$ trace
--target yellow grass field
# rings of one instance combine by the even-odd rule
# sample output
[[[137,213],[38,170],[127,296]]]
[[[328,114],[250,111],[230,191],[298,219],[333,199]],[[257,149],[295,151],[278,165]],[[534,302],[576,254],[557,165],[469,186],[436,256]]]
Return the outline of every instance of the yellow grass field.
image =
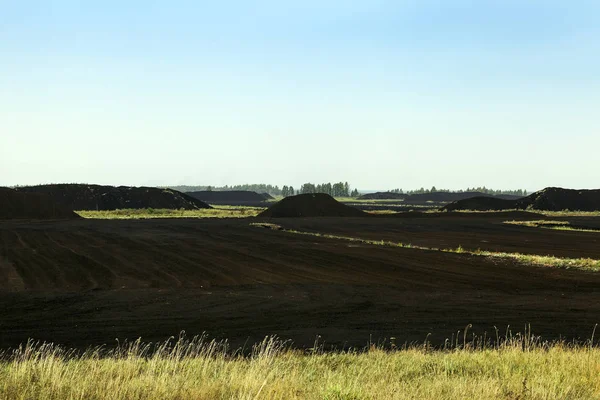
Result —
[[[5,399],[327,399],[550,399],[600,399],[600,349],[587,345],[541,344],[526,337],[519,337],[505,342],[501,346],[475,349],[461,343],[457,349],[433,350],[423,346],[384,350],[374,347],[369,350],[326,353],[321,351],[307,352],[294,351],[274,338],[267,338],[247,355],[228,351],[223,343],[205,342],[200,339],[167,343],[154,347],[136,342],[112,351],[94,350],[78,354],[47,345],[28,345],[13,353],[5,354],[0,366],[0,398]]]

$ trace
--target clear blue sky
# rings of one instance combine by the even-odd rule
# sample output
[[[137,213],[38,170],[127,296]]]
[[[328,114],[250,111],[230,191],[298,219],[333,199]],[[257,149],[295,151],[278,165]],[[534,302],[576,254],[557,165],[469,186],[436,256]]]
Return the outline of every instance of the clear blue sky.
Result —
[[[362,189],[478,186],[537,189],[547,186],[600,188],[600,3],[596,1],[461,0],[367,1],[137,1],[0,1],[0,185],[76,182],[135,185],[271,183],[280,185],[345,180]]]

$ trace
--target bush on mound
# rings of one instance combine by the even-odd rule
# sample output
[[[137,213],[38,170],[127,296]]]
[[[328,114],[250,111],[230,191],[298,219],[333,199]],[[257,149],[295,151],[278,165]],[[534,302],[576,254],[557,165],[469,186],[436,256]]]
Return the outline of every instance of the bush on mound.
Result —
[[[57,204],[47,195],[36,193],[27,193],[21,192],[8,188],[0,188],[0,219],[70,219],[81,218],[71,210],[61,205]]]
[[[302,194],[300,195],[286,197],[258,215],[260,217],[284,218],[287,217],[360,217],[368,215],[360,210],[343,204],[337,201],[332,197],[326,194]]]
[[[20,187],[16,190],[25,193],[40,193],[51,197],[56,203],[73,210],[101,210],[134,209],[152,208],[157,209],[183,209],[190,210],[211,208],[208,204],[176,190],[147,187],[106,186],[81,184],[54,184],[25,187]]]

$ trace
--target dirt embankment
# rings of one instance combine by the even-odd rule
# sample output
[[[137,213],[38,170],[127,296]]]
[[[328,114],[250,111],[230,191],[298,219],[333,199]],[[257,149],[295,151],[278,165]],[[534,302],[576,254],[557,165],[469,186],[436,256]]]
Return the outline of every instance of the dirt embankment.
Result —
[[[209,208],[211,207],[207,204],[186,194],[170,189],[164,189],[149,187],[106,186],[81,184],[54,184],[24,187],[20,187],[16,190],[22,193],[35,193],[47,195],[58,204],[73,210],[103,210],[152,208],[161,209],[185,209],[189,210]]]
[[[34,193],[24,193],[8,188],[0,188],[0,219],[74,219],[80,217],[70,209],[56,203],[48,196],[44,194]]]
[[[495,210],[522,209],[523,210],[528,209],[546,211],[561,211],[565,210],[578,211],[596,211],[600,210],[600,190],[579,190],[550,187],[534,193],[524,198],[513,200],[506,200],[494,198],[482,197],[478,197],[457,201],[447,205],[442,209],[447,211],[468,210],[478,210],[482,211]]]
[[[187,195],[208,203],[220,204],[239,204],[263,202],[267,200],[265,194],[261,194],[251,191],[197,191],[195,192],[186,192]]]
[[[259,214],[259,217],[272,217],[276,218],[297,217],[359,217],[369,215],[362,211],[339,202],[332,197],[326,194],[302,194],[285,198],[275,204],[268,209]]]

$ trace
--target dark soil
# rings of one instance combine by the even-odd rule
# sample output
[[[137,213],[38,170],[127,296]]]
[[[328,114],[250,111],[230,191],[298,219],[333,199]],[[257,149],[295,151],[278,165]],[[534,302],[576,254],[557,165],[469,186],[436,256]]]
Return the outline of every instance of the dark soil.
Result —
[[[446,211],[468,210],[483,211],[516,209],[517,207],[516,201],[512,200],[508,200],[490,197],[474,197],[453,202],[441,208]]]
[[[264,202],[266,199],[264,195],[251,191],[197,191],[195,192],[187,192],[188,195],[205,202],[213,204],[239,204],[260,202]]]
[[[340,203],[332,197],[326,194],[303,194],[285,198],[271,206],[271,207],[259,214],[259,217],[283,218],[288,217],[352,217],[369,216],[366,213],[353,207]]]
[[[54,184],[25,187],[18,187],[18,191],[24,193],[41,193],[51,197],[56,203],[73,210],[103,210],[152,208],[159,209],[184,209],[189,210],[211,208],[208,204],[175,190],[150,187],[105,186],[81,184]]]
[[[448,211],[463,210],[483,210],[526,209],[550,211],[561,211],[565,210],[578,211],[596,211],[600,210],[600,190],[578,190],[558,188],[551,187],[541,190],[521,199],[513,200],[504,200],[479,197],[462,200],[446,205],[443,209]]]
[[[47,195],[35,193],[22,193],[9,188],[0,187],[0,219],[74,219],[80,217],[71,210],[63,206],[57,204]]]
[[[247,346],[269,334],[293,340],[297,347],[312,347],[317,335],[329,346],[361,346],[395,336],[397,343],[431,340],[437,346],[472,323],[471,333],[495,338],[495,326],[502,335],[509,324],[513,333],[530,323],[532,331],[548,339],[589,339],[594,325],[600,321],[600,273],[520,265],[512,261],[441,252],[373,245],[252,227],[249,220],[180,220],[79,220],[67,221],[5,221],[0,224],[0,348],[13,347],[31,338],[80,347],[99,344],[115,345],[117,339],[163,340],[184,330],[189,336],[206,332],[212,337],[230,339],[233,346]],[[277,223],[287,229],[408,243],[437,248],[455,247],[571,257],[600,258],[600,236],[593,232],[558,231],[503,224],[507,214],[484,213],[464,215],[447,213],[435,217],[420,215],[409,218],[280,218]],[[600,227],[600,218],[572,218],[571,224]]]

